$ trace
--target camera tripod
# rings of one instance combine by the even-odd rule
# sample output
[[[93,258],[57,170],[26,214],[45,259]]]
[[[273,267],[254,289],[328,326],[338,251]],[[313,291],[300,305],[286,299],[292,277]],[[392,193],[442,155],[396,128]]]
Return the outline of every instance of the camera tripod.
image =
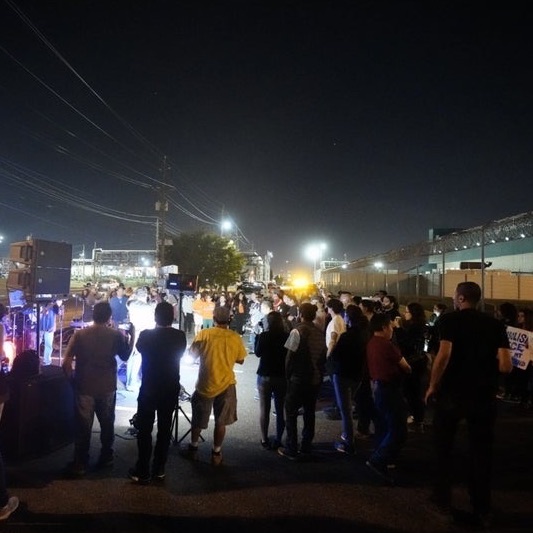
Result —
[[[183,386],[181,386],[177,397],[172,420],[171,431],[171,438],[174,445],[178,445],[190,434],[191,430],[191,420],[188,415],[184,411],[179,402],[191,402],[191,395],[187,392]],[[180,412],[189,424],[188,430],[178,439],[178,422],[179,414]],[[205,440],[200,434],[200,438],[203,442]]]

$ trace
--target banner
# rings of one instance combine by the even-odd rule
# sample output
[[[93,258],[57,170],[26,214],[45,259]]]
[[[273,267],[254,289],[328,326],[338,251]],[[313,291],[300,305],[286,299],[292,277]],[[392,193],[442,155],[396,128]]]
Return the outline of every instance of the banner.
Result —
[[[512,358],[513,366],[524,370],[526,369],[530,360],[532,360],[533,338],[533,333],[522,329],[508,326],[507,329],[507,333],[509,340]]]

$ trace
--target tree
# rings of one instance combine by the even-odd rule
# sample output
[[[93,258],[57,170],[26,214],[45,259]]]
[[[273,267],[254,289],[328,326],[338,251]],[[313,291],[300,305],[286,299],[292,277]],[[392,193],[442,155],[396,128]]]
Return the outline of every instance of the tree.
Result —
[[[166,262],[177,265],[180,273],[192,275],[198,275],[199,286],[226,287],[238,281],[245,262],[244,258],[231,241],[215,234],[202,231],[183,233],[177,237],[173,237],[173,245],[165,249]]]
[[[279,286],[283,285],[284,279],[284,277],[278,274],[274,278],[275,283]]]

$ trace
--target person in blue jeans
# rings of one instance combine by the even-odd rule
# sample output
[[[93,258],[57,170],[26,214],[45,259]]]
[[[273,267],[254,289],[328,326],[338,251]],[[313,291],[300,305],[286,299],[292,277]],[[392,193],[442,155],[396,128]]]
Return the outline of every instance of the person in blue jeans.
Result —
[[[289,335],[285,328],[281,313],[272,310],[266,317],[268,328],[256,337],[255,354],[260,359],[257,371],[257,385],[259,397],[260,413],[261,444],[264,449],[276,449],[280,447],[285,429],[284,405],[287,387],[285,372],[285,362],[287,351],[285,344]],[[268,435],[272,398],[273,396],[276,413],[276,439],[271,442]]]
[[[396,462],[407,436],[407,421],[408,411],[406,402],[403,395],[403,376],[411,372],[411,368],[397,346],[392,343],[393,327],[390,317],[386,314],[374,314],[370,321],[370,329],[372,336],[367,345],[367,362],[371,380],[371,384],[375,407],[375,437],[376,447],[366,464],[372,471],[390,483],[394,482],[391,472],[391,468]]]
[[[340,335],[328,359],[329,372],[332,376],[336,400],[340,413],[342,422],[341,439],[335,443],[335,449],[340,452],[351,453],[355,452],[354,441],[353,403],[355,396],[361,385],[364,370],[366,345],[368,338],[368,320],[358,306],[351,304],[345,309],[345,318],[348,325],[346,331]]]

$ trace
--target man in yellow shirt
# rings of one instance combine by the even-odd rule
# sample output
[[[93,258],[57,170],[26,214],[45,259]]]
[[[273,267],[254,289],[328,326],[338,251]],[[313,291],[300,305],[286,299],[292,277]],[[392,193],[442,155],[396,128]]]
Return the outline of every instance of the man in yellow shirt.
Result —
[[[235,364],[243,364],[247,353],[241,337],[235,332],[229,329],[230,313],[226,307],[217,307],[213,313],[215,327],[201,330],[196,336],[190,348],[190,352],[192,356],[199,359],[200,364],[198,378],[194,392],[191,398],[192,413],[191,432],[191,442],[187,450],[189,457],[196,459],[201,430],[207,429],[210,415],[213,410],[215,422],[213,437],[213,448],[211,454],[211,461],[213,465],[219,465],[222,460],[221,448],[226,432],[226,426],[235,422],[237,418],[236,380],[233,368]]]

